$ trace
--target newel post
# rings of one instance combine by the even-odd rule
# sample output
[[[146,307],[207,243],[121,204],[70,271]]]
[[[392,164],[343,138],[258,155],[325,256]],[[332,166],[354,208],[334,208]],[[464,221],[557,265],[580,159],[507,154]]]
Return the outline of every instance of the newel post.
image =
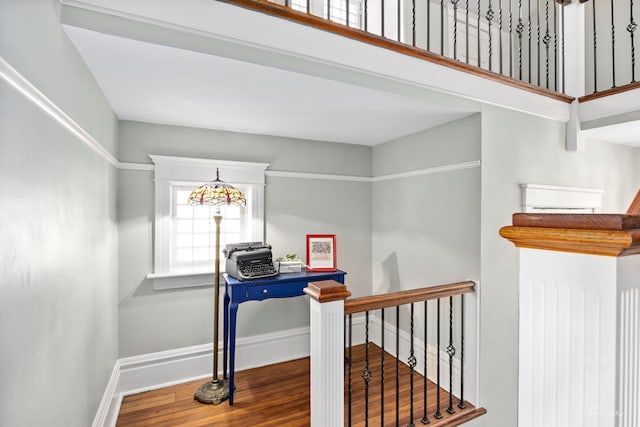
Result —
[[[519,299],[519,427],[615,427],[640,425],[640,259],[640,215],[586,214],[514,214],[512,226],[503,227],[499,233],[520,248]]]
[[[310,394],[311,408],[311,427],[344,426],[344,300],[351,295],[346,286],[335,281],[325,281],[310,283],[303,291],[310,296],[310,328],[311,332],[310,373],[311,390]]]

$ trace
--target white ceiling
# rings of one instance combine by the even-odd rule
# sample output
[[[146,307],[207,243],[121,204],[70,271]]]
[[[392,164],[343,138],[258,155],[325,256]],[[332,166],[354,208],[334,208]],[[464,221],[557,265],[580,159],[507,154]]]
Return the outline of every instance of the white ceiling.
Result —
[[[423,100],[293,72],[192,51],[163,46],[105,34],[71,26],[64,27],[98,82],[119,119],[317,140],[368,145],[374,145],[461,118],[471,113],[468,108],[445,107]]]

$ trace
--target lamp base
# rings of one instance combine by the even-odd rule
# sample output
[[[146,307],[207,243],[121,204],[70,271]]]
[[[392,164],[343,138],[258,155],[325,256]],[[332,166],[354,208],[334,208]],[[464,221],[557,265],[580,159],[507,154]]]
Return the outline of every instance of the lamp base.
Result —
[[[219,379],[217,380],[211,380],[201,385],[196,392],[193,398],[201,403],[218,405],[229,398],[229,379]]]

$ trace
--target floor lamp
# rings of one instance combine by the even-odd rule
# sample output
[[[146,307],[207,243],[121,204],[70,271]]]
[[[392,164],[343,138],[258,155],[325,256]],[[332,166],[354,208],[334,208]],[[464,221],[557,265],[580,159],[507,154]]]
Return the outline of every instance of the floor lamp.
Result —
[[[230,185],[225,183],[219,179],[219,172],[217,168],[215,181],[209,182],[199,187],[190,194],[188,200],[190,205],[215,206],[216,210],[213,218],[215,222],[215,260],[214,283],[214,307],[213,330],[213,378],[200,386],[194,395],[194,399],[202,403],[218,404],[229,398],[229,380],[218,378],[218,339],[220,272],[220,225],[222,218],[220,206],[225,205],[246,206],[246,201],[242,192]]]

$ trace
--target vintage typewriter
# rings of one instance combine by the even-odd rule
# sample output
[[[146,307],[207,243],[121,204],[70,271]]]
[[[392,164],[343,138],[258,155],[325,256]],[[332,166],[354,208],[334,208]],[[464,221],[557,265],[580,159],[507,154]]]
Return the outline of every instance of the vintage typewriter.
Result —
[[[271,245],[260,242],[248,242],[244,243],[228,244],[223,252],[226,257],[226,273],[235,278],[242,281],[264,279],[278,276],[278,270],[274,267],[272,258]]]

